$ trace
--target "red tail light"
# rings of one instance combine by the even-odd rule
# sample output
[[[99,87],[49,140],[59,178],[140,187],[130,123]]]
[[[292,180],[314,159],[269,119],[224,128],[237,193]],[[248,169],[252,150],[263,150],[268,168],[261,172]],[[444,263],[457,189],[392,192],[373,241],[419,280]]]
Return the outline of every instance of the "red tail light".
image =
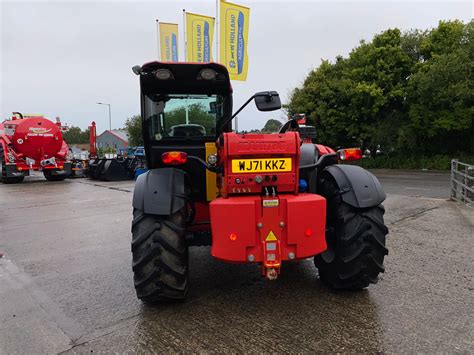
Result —
[[[167,165],[181,165],[186,163],[187,161],[187,153],[183,152],[175,151],[170,151],[162,154],[161,158],[163,163]]]
[[[346,149],[342,149],[337,151],[337,155],[339,160],[346,161],[351,161],[358,160],[362,159],[362,150],[357,148],[348,148]]]

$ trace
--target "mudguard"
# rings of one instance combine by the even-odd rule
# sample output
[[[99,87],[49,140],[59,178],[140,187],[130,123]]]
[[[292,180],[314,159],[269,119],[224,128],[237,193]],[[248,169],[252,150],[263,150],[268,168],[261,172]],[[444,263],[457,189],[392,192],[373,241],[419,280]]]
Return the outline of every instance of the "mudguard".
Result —
[[[303,143],[300,147],[300,166],[309,165],[313,164],[317,161],[318,157],[318,152],[315,145],[311,143]]]
[[[377,206],[385,200],[386,196],[380,183],[374,175],[368,171],[358,166],[348,165],[332,165],[323,170],[321,177],[323,178],[327,174],[331,175],[337,183],[340,191],[342,200],[346,203],[357,208],[365,208]]]
[[[133,207],[142,211],[147,214],[160,215],[170,215],[178,211],[185,206],[186,202],[185,183],[185,173],[181,170],[173,168],[162,168],[150,170],[138,176],[134,189],[133,202]]]

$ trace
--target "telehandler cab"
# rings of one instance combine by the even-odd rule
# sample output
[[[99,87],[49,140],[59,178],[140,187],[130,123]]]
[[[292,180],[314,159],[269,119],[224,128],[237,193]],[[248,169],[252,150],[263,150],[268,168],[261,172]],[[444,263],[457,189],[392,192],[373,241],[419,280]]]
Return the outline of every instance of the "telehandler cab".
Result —
[[[313,257],[322,282],[335,289],[359,290],[377,281],[387,251],[385,241],[388,232],[383,219],[385,194],[378,180],[370,173],[357,166],[339,165],[338,161],[360,159],[361,151],[357,149],[344,149],[337,152],[326,146],[301,142],[296,121],[290,119],[277,134],[243,134],[232,132],[231,121],[252,99],[260,111],[278,110],[281,106],[278,94],[274,91],[256,93],[237,112],[232,115],[232,89],[228,72],[224,66],[213,63],[200,64],[152,62],[132,69],[140,77],[143,136],[147,163],[150,170],[137,178],[133,198],[132,244],[134,283],[138,298],[148,303],[166,299],[185,299],[188,289],[188,246],[211,245],[211,256],[228,263],[259,263],[264,277],[275,280],[281,271],[283,262]]]

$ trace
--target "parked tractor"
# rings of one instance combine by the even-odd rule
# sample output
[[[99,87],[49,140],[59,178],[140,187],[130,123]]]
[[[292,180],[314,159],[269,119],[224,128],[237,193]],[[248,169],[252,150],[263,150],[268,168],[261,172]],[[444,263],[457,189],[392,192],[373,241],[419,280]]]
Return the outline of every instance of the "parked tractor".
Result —
[[[54,123],[42,116],[38,115],[24,115],[15,111],[12,118],[0,124],[0,160],[1,174],[0,178],[3,183],[18,183],[23,181],[25,176],[29,176],[31,171],[42,171],[45,178],[49,181],[61,181],[67,178],[71,173],[71,164],[68,158],[69,149],[67,145],[64,141],[61,133],[64,128],[59,119]]]
[[[298,122],[289,120],[278,134],[241,134],[232,132],[231,120],[253,100],[260,111],[278,110],[281,106],[279,95],[276,91],[257,92],[236,112],[232,114],[232,89],[227,68],[215,63],[200,64],[152,62],[132,69],[140,78],[143,135],[147,164],[150,170],[137,178],[133,198],[132,244],[134,283],[138,298],[146,302],[154,302],[166,299],[185,299],[189,283],[188,247],[211,244],[210,254],[221,261],[233,263],[259,263],[263,277],[274,281],[281,272],[285,263],[313,257],[322,282],[337,290],[359,290],[377,282],[379,273],[384,272],[383,261],[388,252],[385,243],[388,231],[383,218],[385,193],[376,177],[358,166],[338,164],[339,162],[362,158],[360,149],[344,149],[336,152],[329,147],[302,142],[298,132]]]

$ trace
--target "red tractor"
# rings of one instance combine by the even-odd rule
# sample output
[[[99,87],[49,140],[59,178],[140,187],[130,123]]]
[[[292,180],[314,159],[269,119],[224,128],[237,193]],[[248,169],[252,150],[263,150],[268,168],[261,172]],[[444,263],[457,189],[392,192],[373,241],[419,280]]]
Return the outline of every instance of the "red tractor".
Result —
[[[147,303],[166,299],[184,299],[188,291],[188,246],[210,244],[212,257],[231,263],[258,263],[265,278],[276,279],[282,270],[284,263],[313,257],[322,282],[335,289],[357,290],[377,282],[378,274],[384,271],[383,262],[387,251],[385,241],[388,231],[383,219],[385,193],[375,176],[357,166],[337,164],[342,160],[361,159],[360,149],[347,149],[336,152],[325,146],[302,142],[298,132],[298,122],[289,120],[278,134],[241,134],[232,132],[231,121],[252,99],[260,111],[278,110],[281,106],[279,96],[275,91],[257,93],[232,115],[232,89],[228,72],[224,66],[213,63],[200,64],[152,62],[132,69],[140,78],[143,134],[149,171],[139,176],[136,183],[133,198],[132,246],[134,281],[137,296]]]
[[[45,177],[48,181],[60,181],[66,179],[71,173],[71,164],[68,158],[69,151],[67,144],[63,141],[61,131],[64,129],[58,117],[56,124],[42,116],[38,115],[24,115],[15,111],[12,118],[0,124],[0,178],[3,183],[18,183],[24,180],[24,177],[30,175],[30,171],[37,170],[42,170]]]

